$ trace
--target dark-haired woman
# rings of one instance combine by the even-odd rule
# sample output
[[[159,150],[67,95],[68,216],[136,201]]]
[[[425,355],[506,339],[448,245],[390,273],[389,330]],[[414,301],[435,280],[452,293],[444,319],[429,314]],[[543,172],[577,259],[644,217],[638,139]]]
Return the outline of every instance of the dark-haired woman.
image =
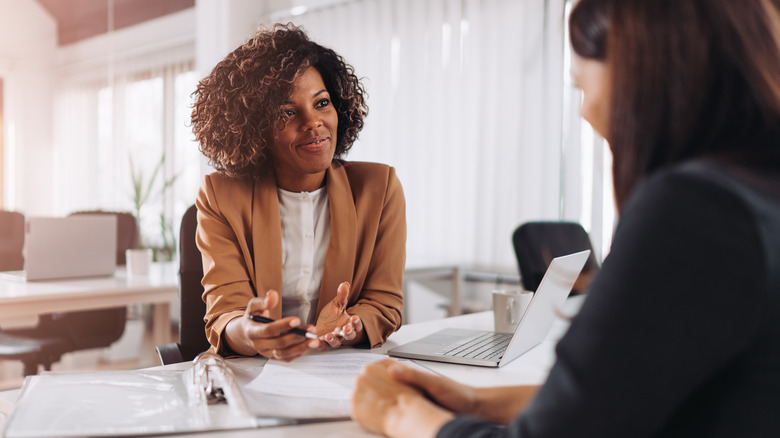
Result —
[[[359,344],[377,347],[401,324],[402,278],[405,256],[405,204],[402,188],[393,168],[382,164],[349,162],[342,159],[358,136],[367,110],[362,86],[351,69],[338,54],[310,40],[302,30],[289,24],[261,30],[217,64],[213,71],[198,84],[192,118],[193,130],[204,154],[218,171],[206,176],[197,197],[198,219],[197,244],[203,256],[207,336],[214,350],[224,355],[256,355],[290,361],[312,350]],[[319,336],[311,340],[290,330],[299,326]],[[268,317],[276,321],[264,324],[247,318],[252,314]]]
[[[353,399],[353,417],[367,429],[393,436],[486,437],[780,437],[780,285],[780,3],[776,0],[579,0],[570,17],[572,47],[577,54],[572,73],[584,93],[582,115],[608,140],[614,156],[614,185],[620,218],[610,253],[590,287],[588,296],[556,350],[557,360],[542,387],[474,388],[386,361],[367,367],[357,384]]]

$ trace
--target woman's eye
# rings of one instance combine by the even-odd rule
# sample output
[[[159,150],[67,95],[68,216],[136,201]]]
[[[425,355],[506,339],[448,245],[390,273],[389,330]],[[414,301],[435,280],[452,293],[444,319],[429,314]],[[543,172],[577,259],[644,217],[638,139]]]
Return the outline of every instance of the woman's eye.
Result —
[[[317,104],[318,107],[325,107],[329,105],[330,103],[329,99],[321,99]]]
[[[284,109],[283,112],[286,116],[290,117],[295,115],[295,111],[291,109]]]

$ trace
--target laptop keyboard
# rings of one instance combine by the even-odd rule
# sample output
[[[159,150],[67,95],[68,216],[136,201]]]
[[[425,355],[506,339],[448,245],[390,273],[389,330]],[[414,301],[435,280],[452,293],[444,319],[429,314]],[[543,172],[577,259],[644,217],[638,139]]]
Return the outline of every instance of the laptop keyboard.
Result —
[[[477,336],[448,345],[438,351],[438,354],[459,357],[488,360],[501,358],[512,338],[512,334],[488,332]]]

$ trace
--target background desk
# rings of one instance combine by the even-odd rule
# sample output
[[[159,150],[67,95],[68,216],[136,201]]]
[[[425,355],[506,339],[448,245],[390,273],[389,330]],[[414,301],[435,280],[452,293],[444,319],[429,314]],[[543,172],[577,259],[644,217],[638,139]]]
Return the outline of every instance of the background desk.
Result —
[[[0,276],[0,328],[28,327],[36,324],[39,315],[50,313],[98,309],[146,303],[155,304],[155,311],[152,337],[155,346],[171,342],[170,325],[170,303],[178,302],[178,282],[176,265],[172,263],[155,264],[151,267],[149,276],[127,278],[125,267],[119,267],[114,276],[109,277],[26,282],[21,279]]]
[[[476,386],[514,385],[521,384],[538,384],[544,381],[555,359],[554,346],[568,326],[568,321],[557,320],[545,339],[541,344],[500,369],[446,364],[426,361],[415,361],[419,364],[453,379]],[[352,421],[339,421],[290,426],[234,431],[223,431],[185,435],[197,438],[253,438],[261,435],[268,438],[294,438],[310,436],[329,437],[374,437]],[[397,332],[391,335],[387,343],[380,348],[372,351],[378,354],[385,354],[389,348],[414,340],[445,327],[454,327],[484,329],[492,329],[493,323],[492,312],[476,313],[416,324],[405,325]],[[19,395],[19,390],[0,392],[0,412],[8,411]],[[568,299],[563,314],[574,315],[585,297],[577,296]],[[258,357],[231,359],[244,365],[262,366],[267,361]],[[190,363],[180,363],[160,368],[169,369],[188,369]],[[5,418],[0,415],[0,429]],[[338,352],[349,352],[351,349],[343,349]]]
[[[403,318],[405,322],[416,323],[433,319],[437,315],[450,317],[468,313],[483,311],[491,308],[492,298],[491,293],[493,289],[522,289],[519,275],[513,270],[502,269],[497,267],[473,266],[466,266],[455,264],[435,266],[422,265],[416,266],[408,262],[404,272],[404,297]],[[424,296],[412,286],[420,285],[435,296]]]

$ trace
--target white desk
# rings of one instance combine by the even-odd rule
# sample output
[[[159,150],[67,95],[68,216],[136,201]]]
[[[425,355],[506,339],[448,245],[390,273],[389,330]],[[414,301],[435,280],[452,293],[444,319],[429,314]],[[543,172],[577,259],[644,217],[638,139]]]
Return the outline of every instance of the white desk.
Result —
[[[39,315],[50,313],[99,309],[145,303],[155,303],[153,342],[158,345],[170,342],[170,303],[178,301],[178,282],[176,265],[172,263],[155,264],[151,267],[149,276],[127,278],[125,267],[119,267],[115,275],[110,277],[27,282],[21,279],[0,276],[0,328],[30,327],[36,324]]]
[[[554,345],[569,325],[567,321],[557,320],[545,340],[541,344],[500,369],[455,365],[423,361],[415,361],[427,368],[456,380],[476,386],[486,386],[528,384],[538,384],[544,381],[554,360]],[[256,429],[190,434],[182,435],[200,438],[252,438],[261,435],[268,438],[293,438],[314,436],[327,437],[375,437],[352,421],[339,421],[300,425],[265,428],[260,431]],[[383,355],[389,348],[408,342],[445,327],[455,327],[485,329],[492,329],[493,323],[492,312],[481,312],[434,321],[405,325],[397,332],[391,335],[387,343],[373,352]],[[0,391],[0,413],[7,412],[19,396],[19,390]],[[579,296],[568,299],[564,314],[573,315],[579,308],[584,297]],[[250,364],[262,367],[266,360],[254,357],[233,360],[245,365]],[[189,367],[189,362],[161,367],[167,369],[185,369]],[[0,431],[4,418],[0,414]]]

